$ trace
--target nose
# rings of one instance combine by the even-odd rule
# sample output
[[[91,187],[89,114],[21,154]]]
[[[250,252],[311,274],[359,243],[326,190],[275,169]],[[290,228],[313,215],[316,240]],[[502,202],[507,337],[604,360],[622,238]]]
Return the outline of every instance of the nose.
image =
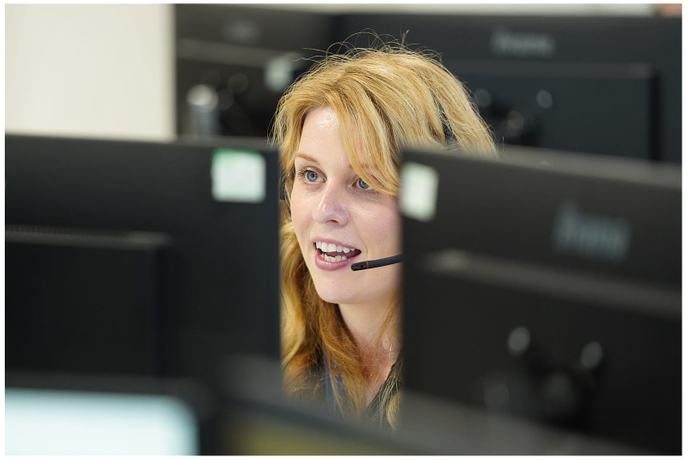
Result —
[[[345,225],[348,221],[348,216],[345,192],[336,184],[331,182],[324,188],[316,206],[313,211],[313,217],[316,222],[321,223],[326,223],[330,222]]]

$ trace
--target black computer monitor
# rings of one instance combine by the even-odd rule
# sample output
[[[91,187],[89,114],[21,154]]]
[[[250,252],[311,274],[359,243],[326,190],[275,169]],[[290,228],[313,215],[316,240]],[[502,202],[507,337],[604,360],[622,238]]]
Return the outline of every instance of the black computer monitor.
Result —
[[[242,351],[279,357],[278,178],[277,154],[262,139],[223,139],[208,141],[144,142],[5,135],[6,292],[6,370],[57,372],[213,377],[217,359],[229,353]]]
[[[410,390],[620,443],[650,452],[681,453],[681,315],[681,173],[677,167],[602,156],[576,155],[526,149],[507,149],[497,161],[459,152],[406,151],[402,168],[402,203],[405,263],[403,277],[405,384]]]
[[[582,434],[561,431],[553,427],[523,423],[505,416],[487,413],[442,399],[404,389],[394,430],[369,420],[357,419],[348,420],[327,412],[325,407],[304,405],[300,402],[285,399],[281,383],[281,367],[279,361],[253,356],[234,356],[227,364],[218,396],[223,405],[217,420],[218,433],[222,433],[217,450],[218,454],[261,455],[448,455],[563,454],[575,455],[604,454],[638,454],[639,450],[602,440],[596,440]]]
[[[518,14],[420,14],[356,13],[337,17],[338,41],[364,29],[398,38],[407,31],[406,43],[439,52],[445,66],[461,80],[472,93],[482,116],[491,126],[499,142],[551,149],[649,159],[680,163],[682,150],[681,105],[679,96],[682,87],[681,50],[682,21],[680,17],[638,16]],[[358,46],[366,46],[371,36],[365,35],[357,39]]]
[[[264,136],[268,135],[277,104],[286,87],[308,68],[312,62],[300,58],[315,55],[314,49],[326,49],[333,41],[331,36],[336,24],[333,15],[322,12],[267,8],[253,5],[226,4],[177,4],[173,6],[176,95],[176,131],[180,134],[239,136]]]

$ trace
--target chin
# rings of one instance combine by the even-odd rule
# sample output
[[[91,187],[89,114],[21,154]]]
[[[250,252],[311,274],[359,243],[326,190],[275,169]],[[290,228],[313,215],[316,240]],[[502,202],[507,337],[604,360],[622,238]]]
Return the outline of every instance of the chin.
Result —
[[[318,295],[323,301],[335,304],[359,303],[362,299],[362,293],[349,283],[342,283],[331,280],[314,278],[313,280],[316,291]]]
[[[349,294],[351,293],[339,292],[339,289],[328,289],[318,288],[318,285],[316,283],[316,291],[321,299],[326,302],[334,304],[340,304],[355,303],[357,299]]]
[[[377,290],[362,290],[353,288],[354,291],[352,295],[352,287],[345,288],[344,286],[324,286],[315,282],[316,291],[322,300],[331,304],[342,305],[370,304],[371,299],[382,297],[384,299]]]

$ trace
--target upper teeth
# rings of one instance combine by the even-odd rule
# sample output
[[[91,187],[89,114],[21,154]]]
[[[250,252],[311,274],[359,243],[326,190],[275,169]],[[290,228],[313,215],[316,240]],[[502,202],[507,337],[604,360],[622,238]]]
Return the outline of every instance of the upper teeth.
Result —
[[[317,248],[324,252],[339,252],[348,253],[355,250],[355,249],[324,242],[316,242],[316,248]]]

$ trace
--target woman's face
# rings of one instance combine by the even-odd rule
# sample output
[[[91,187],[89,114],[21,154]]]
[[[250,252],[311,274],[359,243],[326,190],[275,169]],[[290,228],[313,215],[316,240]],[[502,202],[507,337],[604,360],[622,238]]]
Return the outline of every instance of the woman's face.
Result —
[[[291,213],[299,245],[319,296],[326,301],[338,304],[389,304],[399,288],[400,264],[353,272],[350,267],[353,263],[401,254],[401,221],[396,198],[374,190],[359,177],[349,162],[335,112],[329,106],[311,111],[306,117],[295,161],[296,174],[291,195]]]

